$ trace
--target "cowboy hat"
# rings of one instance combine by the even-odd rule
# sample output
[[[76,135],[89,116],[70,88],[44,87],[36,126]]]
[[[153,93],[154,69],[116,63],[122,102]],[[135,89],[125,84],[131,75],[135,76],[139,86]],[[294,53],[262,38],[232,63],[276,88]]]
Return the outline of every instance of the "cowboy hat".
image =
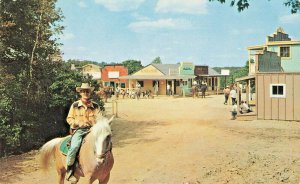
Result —
[[[90,83],[82,83],[81,87],[76,87],[76,91],[79,92],[82,90],[88,89],[92,92],[94,89],[94,87],[92,87],[88,84]]]

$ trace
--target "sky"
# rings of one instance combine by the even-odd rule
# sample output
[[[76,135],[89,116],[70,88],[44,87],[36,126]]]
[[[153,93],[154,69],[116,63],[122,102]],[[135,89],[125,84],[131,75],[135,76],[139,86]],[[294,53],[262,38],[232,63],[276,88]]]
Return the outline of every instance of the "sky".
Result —
[[[264,44],[267,36],[273,34],[278,27],[282,27],[290,36],[294,40],[300,40],[300,13],[291,14],[289,8],[283,5],[284,0],[251,0],[249,8],[239,13],[235,7],[230,7],[229,2],[222,4],[216,1],[210,2],[206,0],[60,0],[57,4],[65,17],[61,25],[66,26],[60,41],[63,45],[61,48],[64,60],[73,59],[110,63],[111,62],[119,63],[131,59],[141,61],[143,66],[150,64],[156,57],[160,57],[163,64],[175,64],[179,62],[192,62],[196,65],[207,65],[211,67],[244,66],[248,58],[247,46]]]

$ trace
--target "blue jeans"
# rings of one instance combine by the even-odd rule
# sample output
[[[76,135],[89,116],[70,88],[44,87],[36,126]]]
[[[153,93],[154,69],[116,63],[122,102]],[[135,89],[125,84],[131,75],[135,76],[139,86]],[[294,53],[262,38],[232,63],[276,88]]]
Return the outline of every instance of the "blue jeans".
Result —
[[[85,129],[77,129],[74,133],[71,139],[71,145],[69,150],[68,151],[66,160],[67,164],[67,166],[72,166],[74,163],[77,153],[80,148],[83,137],[88,133],[89,129],[87,128]]]

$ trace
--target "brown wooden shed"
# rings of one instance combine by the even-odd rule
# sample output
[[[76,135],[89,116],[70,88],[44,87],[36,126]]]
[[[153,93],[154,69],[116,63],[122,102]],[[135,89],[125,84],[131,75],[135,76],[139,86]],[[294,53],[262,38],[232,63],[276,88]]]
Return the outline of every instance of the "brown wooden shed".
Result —
[[[276,120],[291,120],[300,121],[300,72],[293,73],[279,72],[274,72],[270,73],[256,73],[256,101],[257,119]]]

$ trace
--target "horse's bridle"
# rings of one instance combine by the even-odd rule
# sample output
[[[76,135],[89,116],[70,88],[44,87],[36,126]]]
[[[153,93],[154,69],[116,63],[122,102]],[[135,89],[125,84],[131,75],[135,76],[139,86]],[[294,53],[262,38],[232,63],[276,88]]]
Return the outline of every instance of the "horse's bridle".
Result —
[[[104,153],[100,154],[102,155],[97,155],[97,158],[100,159],[104,159],[104,161],[108,153],[111,153],[112,149],[112,143],[110,139],[109,142],[109,143],[107,148]]]

